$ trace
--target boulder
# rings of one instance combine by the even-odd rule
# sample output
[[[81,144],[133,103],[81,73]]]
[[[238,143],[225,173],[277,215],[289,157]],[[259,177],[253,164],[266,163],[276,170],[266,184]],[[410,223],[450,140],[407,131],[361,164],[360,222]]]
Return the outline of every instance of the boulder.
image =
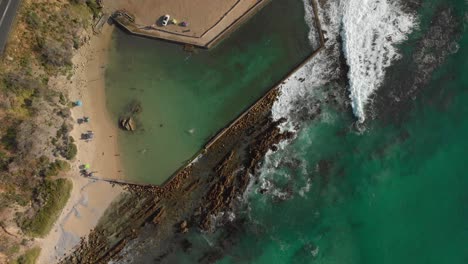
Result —
[[[132,117],[127,117],[125,118],[121,118],[119,123],[120,123],[121,128],[122,128],[128,131],[134,131],[136,128],[135,122]]]
[[[180,233],[187,233],[189,229],[188,228],[188,224],[186,220],[182,221],[179,227],[180,229]]]

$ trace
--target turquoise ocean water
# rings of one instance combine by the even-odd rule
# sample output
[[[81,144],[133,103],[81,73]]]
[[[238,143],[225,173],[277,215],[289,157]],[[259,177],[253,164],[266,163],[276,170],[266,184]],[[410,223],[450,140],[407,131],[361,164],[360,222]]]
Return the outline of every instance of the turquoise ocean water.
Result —
[[[355,264],[397,263],[420,264],[468,264],[468,73],[467,3],[463,1],[425,1],[419,11],[421,26],[403,46],[404,56],[412,56],[418,39],[422,37],[439,9],[449,7],[460,22],[461,38],[454,38],[458,43],[458,52],[449,56],[433,73],[405,113],[401,113],[403,122],[387,123],[378,118],[367,123],[365,132],[357,132],[353,125],[355,118],[332,107],[326,108],[320,119],[303,124],[296,140],[282,150],[268,157],[265,164],[261,179],[267,179],[273,187],[265,194],[260,194],[258,185],[253,186],[247,198],[247,208],[237,213],[235,223],[212,234],[192,233],[189,239],[193,247],[185,252],[181,250],[167,258],[168,263],[286,263]],[[398,63],[395,67],[410,67]]]

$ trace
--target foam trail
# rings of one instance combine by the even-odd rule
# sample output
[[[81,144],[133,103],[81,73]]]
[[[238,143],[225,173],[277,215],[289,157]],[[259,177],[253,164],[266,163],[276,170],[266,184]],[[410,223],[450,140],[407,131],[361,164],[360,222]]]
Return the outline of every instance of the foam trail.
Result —
[[[416,17],[412,14],[404,12],[398,1],[380,0],[331,0],[318,10],[323,30],[327,32],[328,40],[325,44],[325,50],[321,52],[313,59],[289,78],[281,88],[281,95],[273,107],[273,118],[287,117],[291,121],[282,128],[294,130],[294,117],[299,105],[313,110],[311,105],[307,105],[315,95],[315,88],[322,86],[338,75],[340,70],[335,63],[342,51],[343,51],[350,69],[348,74],[353,111],[361,123],[365,120],[365,105],[368,101],[370,96],[382,83],[385,75],[385,71],[400,55],[395,45],[403,42],[416,26]],[[309,0],[304,0],[305,14],[304,19],[310,27],[309,37],[312,47],[318,47],[318,37],[314,22],[314,15]],[[343,50],[338,50],[337,38],[340,34],[343,40]],[[305,77],[303,82],[298,80]]]
[[[315,19],[313,9],[313,7],[310,0],[303,0],[304,9],[305,13],[304,15],[304,19],[310,30],[309,33],[308,38],[312,47],[312,48],[316,48],[320,45],[318,32],[316,30],[312,30],[315,28]]]
[[[411,33],[416,24],[416,19],[414,15],[404,12],[398,1],[380,0],[349,0],[341,2],[341,8],[343,17],[342,22],[343,28],[341,34],[343,41],[343,51],[348,64],[350,68],[348,75],[353,110],[356,117],[362,122],[365,120],[365,106],[373,92],[382,84],[385,74],[385,69],[390,66],[392,62],[400,57],[395,45],[400,43],[407,39],[407,35]]]
[[[340,76],[340,69],[338,61],[341,52],[336,37],[340,31],[341,18],[339,0],[328,0],[323,8],[319,7],[318,14],[320,18],[322,29],[326,31],[329,39],[325,44],[325,48],[310,61],[288,78],[280,87],[280,93],[272,108],[272,116],[275,121],[283,117],[287,117],[287,122],[282,124],[280,128],[283,130],[296,131],[301,127],[302,122],[301,117],[304,113],[307,115],[315,112],[313,101],[317,98],[317,88],[326,84]],[[266,191],[272,196],[278,198],[287,197],[289,194],[283,194],[281,189],[277,189],[270,179],[279,177],[282,178],[289,177],[288,172],[282,172],[278,169],[282,161],[303,160],[304,152],[286,147],[290,142],[282,141],[277,145],[282,151],[280,155],[276,152],[268,151],[264,159],[259,177],[260,185],[259,190]],[[319,47],[319,38],[314,21],[314,13],[309,0],[304,0],[304,6],[306,10],[304,19],[311,29],[309,33],[309,39],[313,48]],[[309,181],[305,180],[304,186],[299,187],[300,196],[310,190],[311,184]],[[307,162],[302,162],[302,175],[308,175]]]
[[[331,37],[325,44],[325,49],[318,54],[310,61],[288,78],[280,88],[281,92],[279,97],[272,107],[272,115],[273,119],[277,120],[282,117],[287,117],[288,121],[281,128],[284,130],[296,131],[296,125],[301,122],[298,119],[298,109],[307,109],[314,112],[314,106],[310,103],[316,96],[316,88],[324,85],[339,75],[340,70],[335,62],[339,56],[340,51],[338,48],[335,37]],[[321,20],[322,29],[327,31],[330,36],[335,36],[339,34],[340,22],[339,6],[338,1],[328,1],[326,5],[323,9],[319,8],[318,12]],[[309,0],[304,0],[304,6],[306,11],[304,19],[311,29],[309,33],[309,37],[312,47],[318,47],[319,44],[317,31],[314,21],[314,14]],[[300,81],[303,77],[304,81]]]
[[[300,128],[304,115],[315,113],[314,102],[320,94],[320,88],[339,78],[342,70],[339,56],[344,52],[350,70],[348,75],[350,86],[352,104],[355,114],[361,122],[365,120],[364,106],[370,96],[379,86],[383,81],[385,70],[399,55],[394,45],[402,42],[412,30],[416,24],[414,16],[403,12],[400,6],[395,3],[389,4],[387,0],[330,0],[317,7],[322,29],[326,34],[325,48],[310,61],[297,71],[280,86],[281,93],[272,108],[272,117],[276,120],[285,116],[288,121],[282,125],[281,130],[296,131]],[[276,169],[282,157],[294,156],[295,152],[279,156],[268,153],[263,164],[260,179],[264,181],[265,187],[269,187],[269,178],[274,177]],[[314,20],[314,14],[308,0],[304,0],[305,14],[304,19],[311,29],[309,35],[312,47],[317,47],[319,42]],[[284,151],[287,151],[288,142],[283,142],[277,146]],[[309,187],[308,182],[300,191],[306,192]],[[340,36],[343,41],[343,45],[339,44]]]

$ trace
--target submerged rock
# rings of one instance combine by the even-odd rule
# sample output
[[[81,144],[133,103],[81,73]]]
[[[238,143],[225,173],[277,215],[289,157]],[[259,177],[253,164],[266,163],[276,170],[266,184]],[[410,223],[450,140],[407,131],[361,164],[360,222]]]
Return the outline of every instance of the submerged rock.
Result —
[[[181,222],[179,228],[180,233],[187,233],[189,229],[188,228],[188,224],[186,220],[185,220]]]
[[[123,129],[127,131],[135,131],[136,129],[136,120],[138,119],[138,115],[141,114],[141,113],[143,109],[140,101],[136,100],[132,100],[125,108],[119,119],[119,126]]]
[[[132,117],[123,117],[125,118],[121,118],[119,122],[122,129],[129,131],[134,131],[136,128],[136,126],[134,121]]]

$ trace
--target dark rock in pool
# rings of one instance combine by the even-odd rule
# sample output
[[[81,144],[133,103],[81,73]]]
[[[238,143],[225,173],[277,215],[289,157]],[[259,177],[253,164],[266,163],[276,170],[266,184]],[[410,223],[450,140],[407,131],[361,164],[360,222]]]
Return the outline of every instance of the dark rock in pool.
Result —
[[[189,240],[185,239],[183,241],[182,239],[181,246],[183,251],[187,253],[188,252],[192,249],[192,244]]]
[[[122,129],[129,131],[134,131],[136,128],[135,122],[134,122],[133,118],[129,117],[122,117],[124,118],[120,118],[119,123]]]
[[[179,228],[180,233],[187,233],[189,229],[188,228],[188,224],[186,220],[185,220],[183,221],[182,221],[179,227],[180,229]]]
[[[135,100],[133,101],[129,104],[129,110],[131,114],[138,114],[142,112],[143,110],[143,109],[142,105],[140,101]]]

